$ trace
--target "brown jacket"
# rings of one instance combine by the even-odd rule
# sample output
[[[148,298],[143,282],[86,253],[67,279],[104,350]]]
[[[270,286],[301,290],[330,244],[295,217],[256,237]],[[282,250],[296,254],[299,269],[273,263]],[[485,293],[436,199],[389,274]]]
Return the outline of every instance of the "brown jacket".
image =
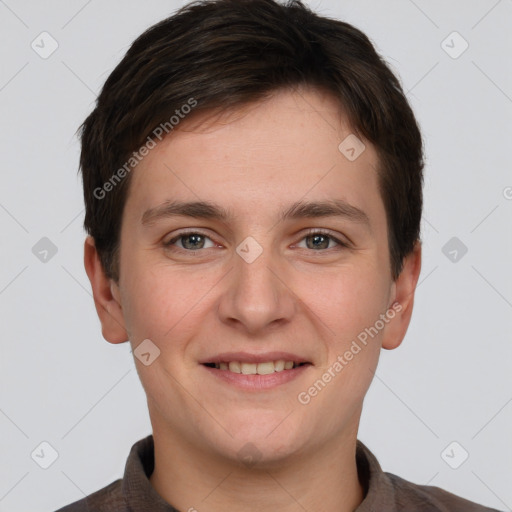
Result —
[[[392,474],[383,472],[376,458],[362,442],[357,440],[356,457],[359,477],[365,488],[365,499],[354,512],[483,512],[498,511],[474,503],[433,486],[416,485]],[[180,512],[162,499],[153,488],[148,478],[152,473],[154,465],[154,451],[153,437],[150,435],[133,445],[126,464],[124,477],[83,499],[58,510],[57,512]]]

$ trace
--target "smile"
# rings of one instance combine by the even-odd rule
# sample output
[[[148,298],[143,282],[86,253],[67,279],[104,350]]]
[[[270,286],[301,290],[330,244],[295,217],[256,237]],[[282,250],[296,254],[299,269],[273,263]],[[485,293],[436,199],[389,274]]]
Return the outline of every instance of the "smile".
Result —
[[[309,363],[289,361],[281,360],[270,361],[255,363],[250,363],[235,361],[212,363],[205,363],[206,366],[220,370],[239,374],[250,375],[268,375],[277,372],[281,372],[293,369]]]

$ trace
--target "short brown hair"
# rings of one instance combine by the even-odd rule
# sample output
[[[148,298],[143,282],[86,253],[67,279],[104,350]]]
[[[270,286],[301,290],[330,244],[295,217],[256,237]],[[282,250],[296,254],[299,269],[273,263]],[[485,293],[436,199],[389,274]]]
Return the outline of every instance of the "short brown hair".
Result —
[[[217,109],[223,111],[261,100],[279,89],[304,86],[318,88],[328,92],[339,101],[355,134],[364,137],[375,146],[379,159],[378,180],[387,216],[392,277],[396,279],[401,271],[404,257],[411,252],[420,235],[422,205],[423,143],[417,122],[397,78],[378,54],[367,36],[348,23],[319,16],[298,0],[282,4],[272,0],[203,0],[189,4],[170,17],[154,25],[137,38],[105,83],[94,109],[80,128],[82,149],[80,160],[86,210],[84,228],[93,237],[106,274],[117,282],[119,278],[119,250],[121,222],[131,176],[126,164],[159,126],[170,126],[169,118],[183,106],[195,102],[194,115]]]

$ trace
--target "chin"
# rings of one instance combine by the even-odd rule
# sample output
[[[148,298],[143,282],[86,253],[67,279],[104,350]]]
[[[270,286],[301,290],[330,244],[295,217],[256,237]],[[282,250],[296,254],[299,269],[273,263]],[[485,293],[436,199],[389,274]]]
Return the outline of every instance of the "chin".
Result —
[[[306,443],[304,425],[295,418],[294,424],[284,421],[288,413],[268,413],[263,415],[255,411],[245,414],[241,417],[229,417],[229,427],[228,432],[232,433],[232,438],[222,430],[222,439],[218,439],[211,443],[215,450],[223,449],[223,454],[230,453],[229,458],[251,466],[274,465],[295,454]]]

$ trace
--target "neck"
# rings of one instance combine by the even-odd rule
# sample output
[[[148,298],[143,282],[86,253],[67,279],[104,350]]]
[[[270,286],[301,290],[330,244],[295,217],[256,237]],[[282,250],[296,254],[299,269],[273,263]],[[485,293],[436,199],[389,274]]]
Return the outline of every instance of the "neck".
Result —
[[[263,512],[279,510],[283,512],[303,512],[307,510],[321,510],[325,512],[353,512],[364,498],[363,488],[359,482],[355,457],[357,436],[357,428],[342,437],[337,437],[330,445],[323,445],[321,449],[298,457],[292,457],[278,464],[273,464],[264,469],[240,467],[236,462],[210,455],[181,439],[170,438],[168,430],[156,428],[153,424],[153,433],[155,452],[155,467],[150,479],[151,484],[162,498],[179,510],[186,512],[202,511],[217,512],[232,510],[239,512]]]

